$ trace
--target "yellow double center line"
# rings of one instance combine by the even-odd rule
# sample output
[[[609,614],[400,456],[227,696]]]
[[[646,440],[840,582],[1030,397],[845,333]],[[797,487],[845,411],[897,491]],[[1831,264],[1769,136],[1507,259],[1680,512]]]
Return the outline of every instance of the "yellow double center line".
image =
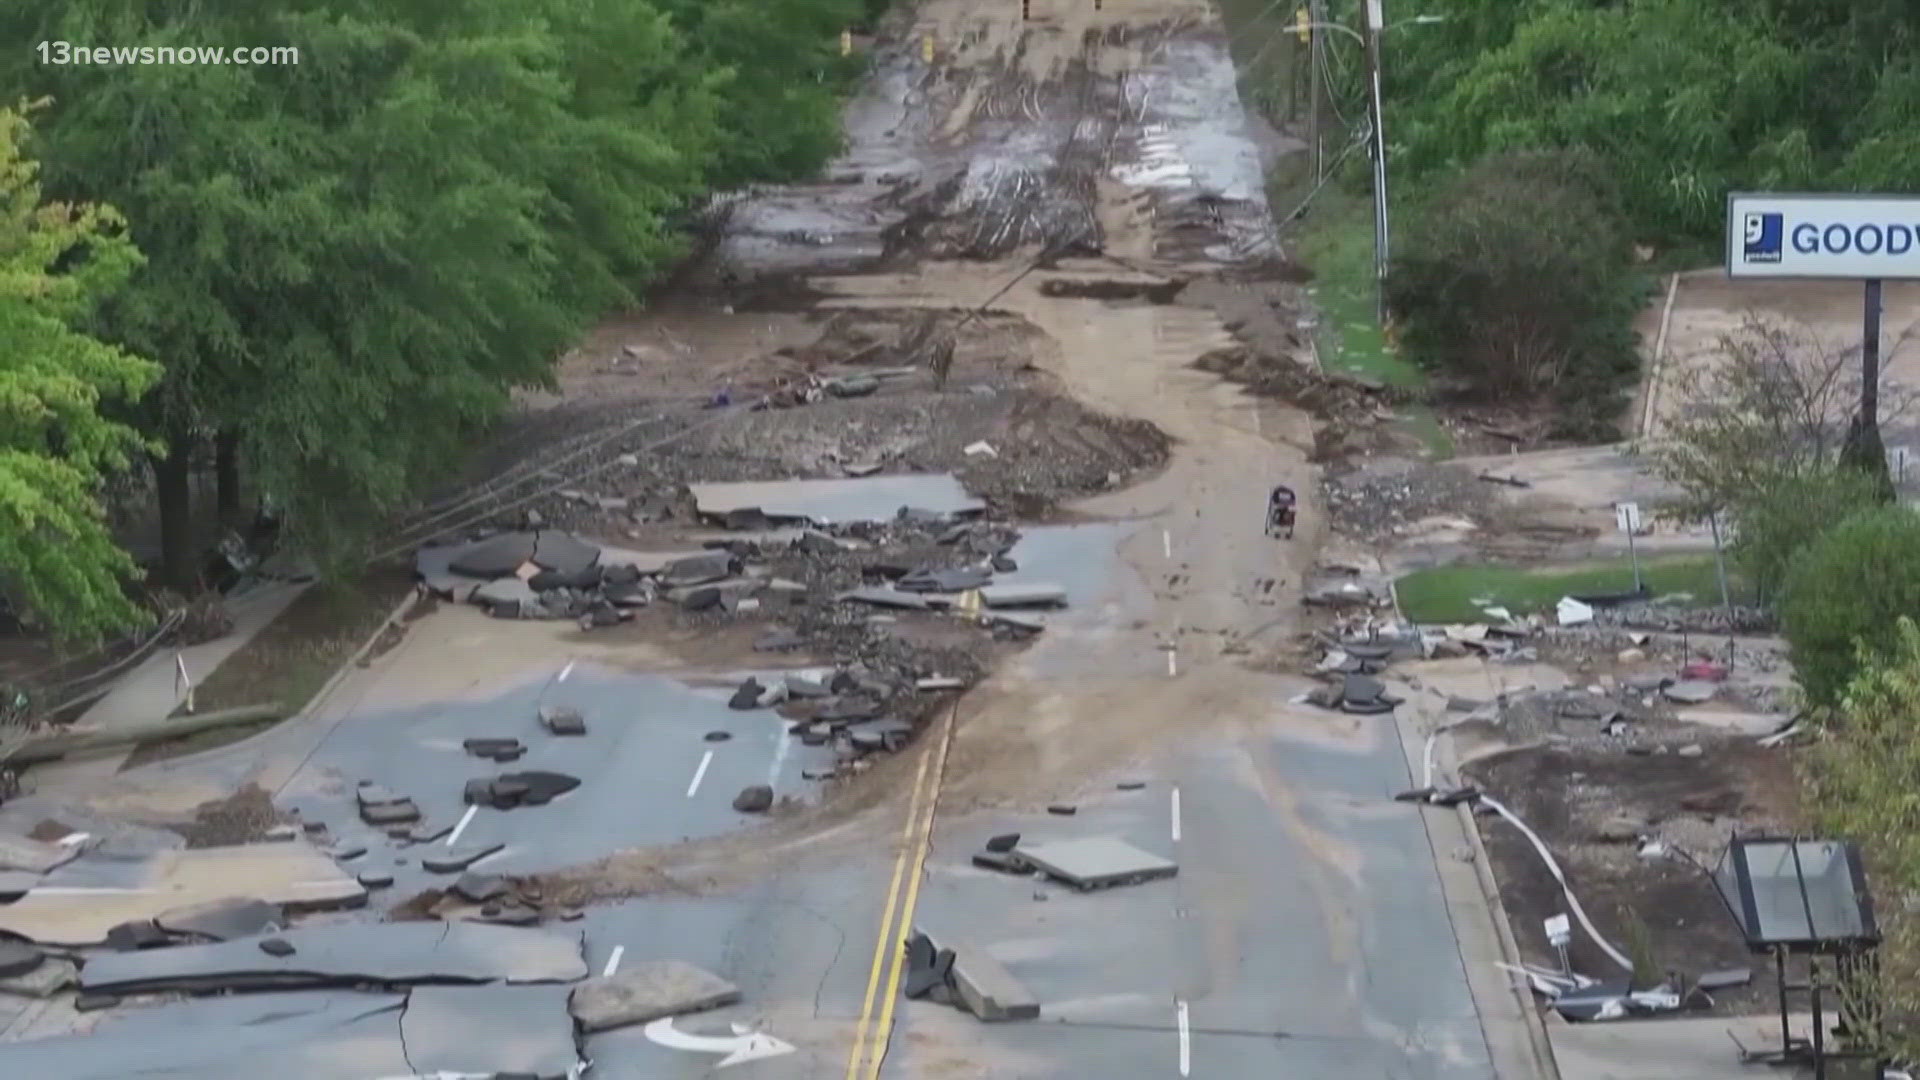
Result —
[[[958,710],[957,704],[948,714],[934,746],[922,754],[913,785],[899,852],[896,858],[872,958],[870,972],[846,1072],[846,1080],[877,1080],[890,1037],[906,952],[904,943],[910,929],[928,851],[941,780]]]

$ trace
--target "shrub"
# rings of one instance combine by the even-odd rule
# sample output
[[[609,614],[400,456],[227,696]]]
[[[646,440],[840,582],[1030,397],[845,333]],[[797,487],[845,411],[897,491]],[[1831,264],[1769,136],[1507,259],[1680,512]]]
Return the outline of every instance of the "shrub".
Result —
[[[1609,438],[1626,403],[1624,393],[1639,367],[1632,324],[1645,289],[1615,195],[1598,160],[1581,153],[1531,153],[1490,156],[1444,186],[1412,215],[1389,272],[1386,301],[1403,326],[1403,338],[1414,361],[1444,376],[1471,397],[1552,403],[1558,408],[1560,434]]]
[[[1852,468],[1827,466],[1778,475],[1734,504],[1732,517],[1736,535],[1729,552],[1745,579],[1753,584],[1760,600],[1768,604],[1778,598],[1794,558],[1843,521],[1878,504],[1875,479]]]
[[[1920,514],[1896,505],[1861,513],[1834,527],[1791,563],[1779,605],[1783,628],[1800,683],[1812,705],[1834,705],[1865,659],[1883,655],[1899,618],[1920,612]]]

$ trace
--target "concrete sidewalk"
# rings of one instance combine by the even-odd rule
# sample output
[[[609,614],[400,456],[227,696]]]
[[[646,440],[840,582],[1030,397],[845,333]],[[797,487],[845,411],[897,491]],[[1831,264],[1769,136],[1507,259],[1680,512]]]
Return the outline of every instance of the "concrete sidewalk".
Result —
[[[197,685],[275,619],[311,584],[306,582],[270,582],[228,601],[227,610],[233,621],[233,630],[219,639],[180,649],[160,648],[121,678],[111,691],[79,717],[75,727],[109,730],[170,716],[185,699],[184,688],[178,684],[178,665],[184,663],[190,679]],[[75,786],[94,790],[118,773],[133,748],[122,746],[39,766],[34,773],[35,788],[42,793]]]
[[[1742,1064],[1739,1049],[1762,1050],[1780,1046],[1779,1016],[1658,1019],[1572,1024],[1549,1012],[1546,1026],[1562,1080],[1655,1080],[1660,1077],[1690,1080],[1740,1080],[1811,1076],[1809,1070],[1792,1070],[1765,1064]],[[1811,1021],[1810,1013],[1790,1016],[1791,1029],[1798,1036],[1807,1036]]]

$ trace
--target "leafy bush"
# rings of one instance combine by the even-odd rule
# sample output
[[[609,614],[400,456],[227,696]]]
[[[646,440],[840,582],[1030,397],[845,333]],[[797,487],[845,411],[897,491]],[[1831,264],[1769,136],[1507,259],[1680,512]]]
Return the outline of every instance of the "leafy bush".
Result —
[[[1605,438],[1625,405],[1623,391],[1638,369],[1638,353],[1631,324],[1646,288],[1604,168],[1590,155],[1571,153],[1494,155],[1445,185],[1413,214],[1389,272],[1386,301],[1404,327],[1403,339],[1415,361],[1455,381],[1470,396],[1489,399],[1550,400],[1560,408],[1561,434]]]
[[[1746,580],[1752,583],[1763,603],[1775,600],[1784,584],[1793,559],[1840,523],[1878,504],[1877,483],[1872,477],[1855,469],[1829,466],[1775,477],[1766,485],[1733,505],[1735,537],[1729,552]]]
[[[1861,669],[1844,693],[1842,716],[1808,755],[1805,774],[1816,820],[1825,833],[1860,842],[1868,859],[1870,879],[1877,894],[1885,898],[1920,895],[1920,832],[1913,795],[1920,787],[1920,676],[1920,629],[1906,617],[1888,635],[1893,641],[1883,657],[1862,657]],[[1911,904],[1881,904],[1877,912],[1884,937],[1876,964],[1841,984],[1842,1005],[1876,1016],[1882,1043],[1873,1049],[1907,1061],[1920,1057],[1920,915]]]
[[[1903,507],[1885,507],[1856,515],[1835,527],[1791,563],[1779,606],[1784,630],[1800,682],[1812,705],[1835,705],[1864,660],[1883,656],[1898,619],[1920,611],[1920,515]]]

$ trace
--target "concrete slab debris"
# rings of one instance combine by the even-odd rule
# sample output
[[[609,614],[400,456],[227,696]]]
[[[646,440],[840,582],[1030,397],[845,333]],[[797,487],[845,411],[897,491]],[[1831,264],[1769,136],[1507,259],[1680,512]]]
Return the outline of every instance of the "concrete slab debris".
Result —
[[[449,891],[458,896],[475,903],[485,903],[507,894],[509,887],[507,881],[499,875],[472,873],[463,873]]]
[[[395,876],[391,873],[380,871],[367,871],[357,875],[358,882],[367,889],[378,889],[390,887],[394,884]]]
[[[104,944],[109,948],[124,952],[163,947],[172,944],[172,938],[151,920],[134,920],[109,928]]]
[[[985,850],[992,852],[1010,852],[1018,845],[1022,835],[1018,833],[1006,833],[993,836],[984,844]]]
[[[502,762],[516,760],[525,753],[525,746],[516,738],[470,738],[463,741],[463,748],[470,754],[476,757]]]
[[[839,596],[838,600],[868,604],[874,606],[906,610],[926,610],[934,606],[925,596],[886,587],[867,587],[848,591]]]
[[[984,502],[969,497],[956,477],[948,474],[930,474],[811,480],[696,484],[690,486],[700,516],[719,520],[736,511],[757,510],[769,520],[832,523],[863,521],[881,522],[893,518],[902,508],[955,516],[974,515],[987,509]]]
[[[1697,705],[1712,699],[1717,694],[1717,687],[1712,683],[1704,680],[1690,679],[1677,682],[1667,686],[1660,693],[1670,701],[1684,704]]]
[[[984,1022],[1000,1022],[1039,1018],[1039,1003],[1029,990],[982,946],[965,940],[942,941],[915,925],[908,941],[908,961],[922,960],[918,978],[910,965],[907,986],[931,998],[942,996],[941,987],[947,987],[949,998]]]
[[[988,585],[978,590],[982,603],[990,609],[1037,607],[1057,607],[1065,605],[1067,598],[1067,591],[1058,585],[1035,583],[1031,584],[1008,584]]]
[[[1081,891],[1089,891],[1177,876],[1177,863],[1152,854],[1114,837],[1091,838],[1017,845],[1013,852],[1049,876]]]
[[[421,860],[422,868],[431,873],[446,874],[463,872],[479,861],[503,849],[503,843],[483,844],[453,845],[440,852],[425,856]]]
[[[475,590],[470,601],[488,610],[488,614],[504,618],[515,618],[538,604],[538,594],[524,580],[509,576],[488,583]]]
[[[663,585],[676,588],[702,585],[720,581],[731,577],[738,569],[738,561],[727,551],[712,551],[679,559],[667,564],[658,577]]]
[[[157,916],[155,922],[159,928],[169,933],[220,941],[257,935],[282,924],[286,916],[278,905],[248,898],[223,898],[172,909]]]
[[[0,929],[46,945],[80,946],[102,943],[113,926],[153,918],[177,908],[243,895],[295,911],[355,906],[366,901],[366,889],[305,840],[247,845],[159,851],[135,861],[116,860],[117,890],[75,894],[58,890],[64,885],[97,885],[98,879],[85,874],[91,859],[87,856],[43,879],[43,886],[0,908]]]
[[[588,975],[578,935],[472,923],[403,922],[314,926],[287,931],[279,935],[296,949],[291,956],[273,957],[248,940],[101,956],[90,961],[81,972],[81,988],[93,992],[130,993],[172,989],[191,990],[291,988],[362,984],[400,986],[422,983],[546,983],[579,981]]]
[[[612,975],[591,978],[573,989],[567,1006],[582,1030],[591,1033],[729,1005],[741,999],[737,986],[693,964],[672,960],[635,963]]]
[[[412,1071],[424,1076],[524,1076],[542,1079],[577,1076],[580,1062],[573,1021],[568,1014],[565,996],[554,988],[534,986],[443,987],[425,986],[412,989],[399,1019],[399,1037]]]
[[[970,859],[973,866],[1009,874],[1024,876],[1032,873],[1032,867],[1016,854],[1011,852],[982,851],[974,854]]]

